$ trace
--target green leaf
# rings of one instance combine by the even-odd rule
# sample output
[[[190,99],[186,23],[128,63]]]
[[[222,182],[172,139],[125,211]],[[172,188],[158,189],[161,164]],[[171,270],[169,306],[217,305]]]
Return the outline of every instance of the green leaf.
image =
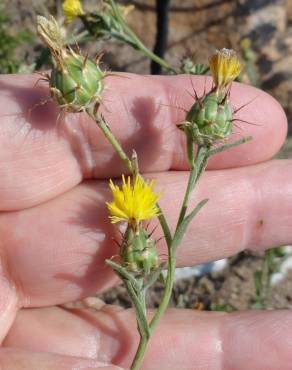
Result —
[[[165,269],[166,265],[165,261],[164,263],[160,264],[160,265],[155,271],[151,273],[147,280],[147,281],[144,285],[144,289],[148,289],[151,286],[159,279],[162,274],[162,270]]]
[[[219,153],[231,148],[248,142],[252,140],[252,136],[247,136],[249,137],[245,137],[236,141],[235,142],[223,145],[217,148],[215,148],[209,151],[209,156],[211,156]]]
[[[177,247],[180,243],[186,231],[188,226],[190,223],[201,209],[208,201],[208,199],[205,199],[201,201],[189,215],[185,217],[178,227],[174,236],[172,247],[176,249]]]
[[[259,270],[254,273],[254,278],[256,293],[256,295],[258,298],[261,297],[261,292],[263,287],[262,286],[262,270]]]
[[[139,286],[136,281],[134,276],[125,269],[124,267],[109,259],[106,259],[105,262],[112,267],[121,278],[123,280],[128,280],[137,291],[139,288]]]
[[[145,290],[141,290],[141,284],[139,280],[136,281],[135,277],[130,274],[124,267],[118,264],[111,260],[107,259],[106,263],[112,267],[122,279],[127,289],[129,296],[130,297],[136,312],[136,317],[138,325],[141,335],[145,335],[149,339],[150,335],[149,325],[147,321],[146,314],[144,308],[144,302],[141,296],[145,295]]]

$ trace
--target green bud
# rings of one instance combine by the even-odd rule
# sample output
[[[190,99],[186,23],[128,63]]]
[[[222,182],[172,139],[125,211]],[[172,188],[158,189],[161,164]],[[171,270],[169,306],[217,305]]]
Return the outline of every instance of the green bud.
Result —
[[[104,84],[103,79],[104,75],[99,66],[89,59],[81,55],[76,54],[71,51],[63,57],[61,64],[56,64],[53,68],[51,75],[50,84],[51,93],[60,105],[69,111],[78,112],[85,110],[90,105],[101,101],[101,95],[104,88]]]
[[[195,102],[188,113],[184,122],[177,127],[183,130],[189,135],[191,135],[194,142],[201,146],[212,146],[215,142],[227,138],[232,132],[232,121],[233,115],[231,106],[226,96],[221,96],[215,92],[211,92],[203,98],[201,98]]]
[[[158,267],[158,258],[157,249],[154,240],[152,240],[144,229],[141,228],[136,231],[131,230],[133,229],[128,229],[126,236],[121,249],[121,258],[124,266],[128,271],[136,273],[143,275],[149,274],[150,272]]]
[[[37,30],[39,35],[43,41],[49,48],[53,57],[54,65],[51,73],[50,82],[50,90],[52,95],[57,101],[61,107],[65,108],[66,111],[77,112],[83,111],[101,101],[101,97],[104,87],[103,79],[104,75],[97,63],[88,58],[76,53],[71,49],[65,47],[61,28],[56,20],[51,15],[49,19],[39,16],[37,20]]]

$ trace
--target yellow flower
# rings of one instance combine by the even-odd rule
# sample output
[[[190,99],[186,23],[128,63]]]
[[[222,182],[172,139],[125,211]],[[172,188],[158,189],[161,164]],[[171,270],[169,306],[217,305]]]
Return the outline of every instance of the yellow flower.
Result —
[[[84,14],[80,0],[65,0],[63,3],[63,10],[66,20],[67,24],[71,22],[77,17]]]
[[[223,48],[223,49],[217,51],[209,60],[209,64],[210,68],[213,78],[215,84],[218,89],[223,89],[229,85],[240,73],[242,69],[242,66],[237,56],[235,51],[228,49]]]
[[[141,176],[137,176],[132,186],[130,176],[126,180],[124,176],[122,176],[122,187],[121,189],[110,180],[109,186],[113,194],[113,201],[106,204],[110,213],[110,218],[112,223],[116,223],[122,221],[128,221],[129,224],[133,226],[137,225],[140,221],[150,219],[159,215],[159,210],[156,204],[161,194],[155,194],[153,191],[154,181],[144,181]]]

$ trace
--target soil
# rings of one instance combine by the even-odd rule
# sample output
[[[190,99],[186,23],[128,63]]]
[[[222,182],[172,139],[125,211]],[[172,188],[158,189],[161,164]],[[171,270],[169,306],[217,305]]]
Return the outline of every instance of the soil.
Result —
[[[258,303],[255,286],[254,274],[262,268],[263,260],[263,256],[245,252],[235,257],[231,258],[227,267],[221,272],[214,275],[208,274],[201,277],[193,277],[185,279],[181,279],[175,282],[172,297],[170,304],[171,307],[205,310],[233,311],[251,309],[292,309],[292,293],[291,289],[292,271],[288,273],[284,279],[279,284],[272,286],[266,297],[267,303],[263,306]],[[131,307],[131,303],[123,286],[119,286],[106,292],[99,297],[109,304],[116,304],[126,308]],[[148,306],[152,308],[157,308],[161,299],[163,292],[163,285],[157,282],[149,291],[147,299]]]

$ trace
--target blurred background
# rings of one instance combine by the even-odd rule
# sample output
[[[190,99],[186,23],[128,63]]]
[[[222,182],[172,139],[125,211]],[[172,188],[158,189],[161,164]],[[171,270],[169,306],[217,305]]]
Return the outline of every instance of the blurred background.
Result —
[[[292,0],[135,0],[131,1],[121,0],[117,3],[124,5],[134,5],[134,9],[127,17],[128,24],[148,47],[167,60],[172,66],[179,68],[182,58],[191,58],[196,63],[205,63],[209,55],[216,49],[225,47],[235,49],[241,56],[246,65],[248,72],[242,77],[242,81],[259,87],[268,92],[280,101],[286,112],[289,123],[289,136],[278,158],[292,158],[292,77]],[[265,254],[244,253],[211,266],[204,266],[191,270],[183,270],[179,274],[172,303],[181,307],[188,307],[198,309],[231,310],[251,308],[292,308],[292,247],[286,246],[269,251]],[[48,51],[42,46],[35,33],[35,18],[37,14],[45,15],[52,14],[62,20],[62,0],[0,0],[0,73],[28,73],[49,68],[50,62]],[[81,48],[94,55],[104,49],[103,63],[112,70],[133,72],[144,74],[152,73],[157,74],[161,73],[160,68],[129,46],[113,40],[99,41],[88,40],[82,42]],[[122,287],[104,293],[103,297],[110,303],[118,303],[128,307],[130,303]],[[158,283],[150,293],[149,304],[156,307],[163,288]],[[85,10],[94,11],[100,0],[85,0],[81,2]],[[77,20],[71,27],[81,32],[83,28],[82,23]]]

